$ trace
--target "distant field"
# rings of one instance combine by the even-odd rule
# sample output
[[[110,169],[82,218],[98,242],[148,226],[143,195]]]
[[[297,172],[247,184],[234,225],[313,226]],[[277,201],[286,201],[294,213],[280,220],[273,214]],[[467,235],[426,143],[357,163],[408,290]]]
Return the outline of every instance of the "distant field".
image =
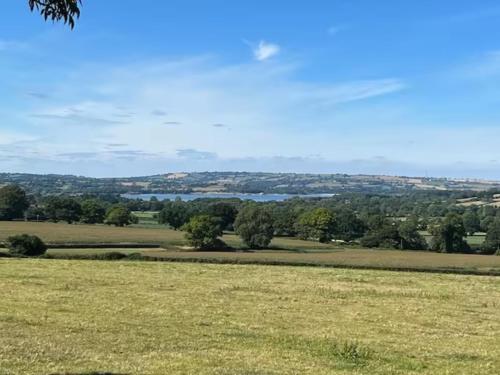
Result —
[[[466,276],[290,267],[212,265],[135,262],[109,262],[0,259],[0,284],[3,288],[0,306],[0,374],[86,374],[96,371],[117,374],[310,374],[500,374],[500,278]]]
[[[460,254],[446,254],[426,252],[399,251],[389,250],[341,249],[326,251],[312,251],[303,252],[270,250],[247,252],[217,252],[177,251],[158,249],[50,249],[49,254],[62,257],[76,255],[86,255],[101,254],[112,251],[117,251],[125,254],[138,253],[147,256],[170,261],[217,263],[235,263],[246,264],[301,265],[335,267],[381,269],[425,271],[432,272],[472,273],[495,275],[500,275],[500,256],[487,256]]]
[[[184,233],[180,231],[176,231],[158,226],[150,228],[126,227],[122,228],[104,225],[70,225],[62,223],[32,222],[0,222],[0,241],[4,240],[10,235],[26,233],[37,235],[41,237],[44,241],[52,243],[91,243],[158,243],[162,244],[166,247],[173,247],[185,245]],[[307,250],[309,249],[326,250],[337,248],[335,245],[323,244],[291,238],[276,238],[271,245],[275,247],[280,247],[288,249]],[[232,234],[226,234],[223,239],[232,246],[237,247],[243,247],[239,237]]]

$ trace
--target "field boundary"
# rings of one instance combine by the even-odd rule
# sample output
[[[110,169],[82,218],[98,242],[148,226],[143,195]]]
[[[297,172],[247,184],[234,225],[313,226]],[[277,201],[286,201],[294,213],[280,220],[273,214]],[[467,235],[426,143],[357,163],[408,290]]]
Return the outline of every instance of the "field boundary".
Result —
[[[258,259],[252,260],[231,258],[233,259],[193,257],[182,257],[167,256],[161,257],[144,255],[137,253],[130,254],[108,259],[106,255],[117,253],[105,253],[86,255],[79,254],[71,255],[48,255],[44,256],[45,259],[78,260],[117,261],[121,260],[126,261],[168,262],[173,263],[193,263],[208,264],[251,265],[281,266],[302,267],[328,268],[337,269],[369,270],[399,272],[416,272],[421,273],[444,274],[469,275],[476,276],[500,276],[500,270],[483,270],[451,267],[449,268],[408,267],[386,266],[359,265],[331,263],[321,263],[297,261],[264,260]]]

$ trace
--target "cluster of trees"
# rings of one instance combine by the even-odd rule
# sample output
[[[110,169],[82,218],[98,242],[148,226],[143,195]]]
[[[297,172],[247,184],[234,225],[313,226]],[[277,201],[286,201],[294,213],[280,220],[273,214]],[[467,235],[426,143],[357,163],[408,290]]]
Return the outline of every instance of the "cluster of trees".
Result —
[[[152,199],[148,201],[130,200],[113,195],[93,196],[29,196],[17,185],[8,185],[0,188],[0,220],[13,220],[18,219],[60,221],[71,223],[80,222],[90,224],[104,223],[119,226],[136,223],[138,219],[133,215],[133,211],[158,211],[157,218],[159,223],[168,225],[176,230],[183,229],[193,246],[207,249],[224,247],[220,239],[224,231],[236,231],[249,248],[266,248],[274,236],[289,236],[327,243],[332,241],[350,243],[360,243],[363,247],[417,250],[430,250],[446,252],[469,252],[474,251],[489,254],[500,251],[500,210],[491,205],[465,208],[456,204],[456,200],[450,201],[448,195],[439,195],[442,199],[436,200],[436,194],[410,194],[406,196],[386,196],[359,194],[345,194],[326,199],[303,199],[297,198],[281,202],[252,203],[234,199],[200,199],[189,202]],[[465,238],[477,232],[486,232],[486,239],[480,248],[471,249]],[[446,206],[437,216],[428,216],[429,207]],[[429,232],[433,239],[429,242],[421,235],[423,231]],[[420,215],[414,213],[419,210],[424,213]]]
[[[83,222],[81,223],[94,224],[105,223],[110,225],[123,226],[138,222],[138,219],[132,213],[129,207],[123,203],[114,203],[95,198],[87,197],[55,196],[51,196],[37,200],[33,197],[26,194],[24,190],[15,185],[8,185],[0,188],[0,220],[9,220],[24,219],[36,221],[51,221],[56,222],[63,221],[68,223]]]

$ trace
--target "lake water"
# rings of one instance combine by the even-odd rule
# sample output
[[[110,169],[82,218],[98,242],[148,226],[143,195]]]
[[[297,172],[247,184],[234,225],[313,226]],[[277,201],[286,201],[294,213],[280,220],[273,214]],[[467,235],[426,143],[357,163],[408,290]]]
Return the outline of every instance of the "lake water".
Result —
[[[156,197],[159,201],[166,200],[175,200],[177,197],[184,201],[191,201],[196,199],[211,198],[237,198],[243,200],[250,200],[259,202],[282,201],[296,197],[309,198],[317,198],[319,197],[326,198],[334,196],[336,194],[306,194],[302,195],[282,194],[254,194],[232,193],[190,193],[188,194],[122,194],[122,197],[130,199],[135,199],[149,201],[152,197]]]

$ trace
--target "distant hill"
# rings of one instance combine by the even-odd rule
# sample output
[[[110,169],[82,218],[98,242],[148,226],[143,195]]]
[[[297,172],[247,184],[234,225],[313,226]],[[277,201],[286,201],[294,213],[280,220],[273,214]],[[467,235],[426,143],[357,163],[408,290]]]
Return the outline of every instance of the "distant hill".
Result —
[[[65,193],[74,194],[172,193],[209,192],[257,193],[281,193],[294,194],[359,192],[366,193],[399,193],[424,190],[459,191],[467,190],[480,192],[495,189],[500,189],[500,181],[468,179],[433,178],[394,176],[372,175],[318,174],[266,173],[234,172],[198,172],[196,173],[170,173],[159,175],[140,177],[116,178],[95,178],[67,175],[47,175],[4,173],[0,173],[0,185],[15,183],[20,185],[32,193],[44,195]]]

